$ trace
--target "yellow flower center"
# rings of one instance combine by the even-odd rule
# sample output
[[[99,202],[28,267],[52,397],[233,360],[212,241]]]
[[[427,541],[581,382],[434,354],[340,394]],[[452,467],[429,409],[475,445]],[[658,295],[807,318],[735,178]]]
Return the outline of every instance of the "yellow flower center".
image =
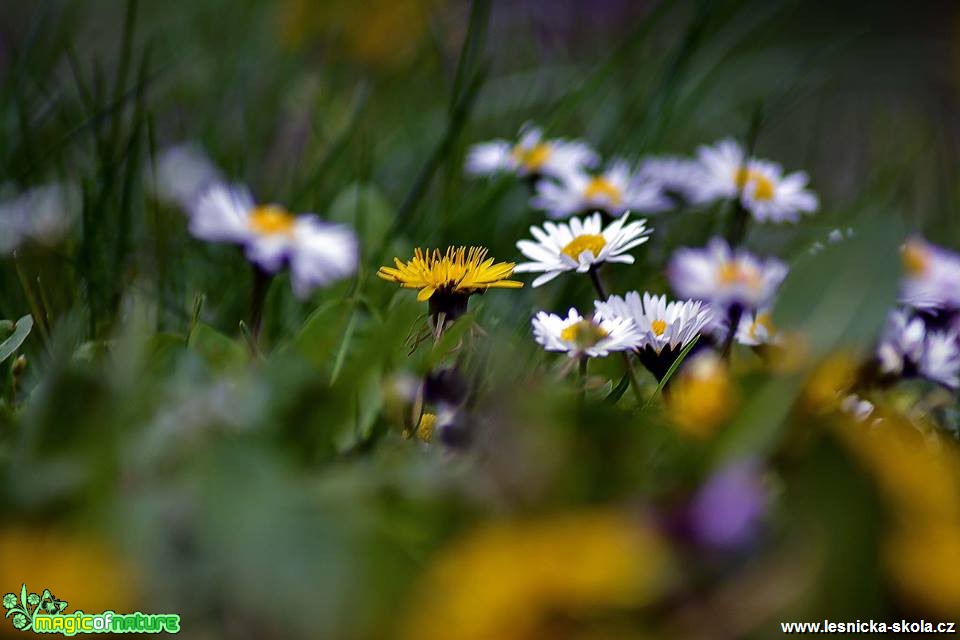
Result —
[[[907,274],[915,277],[923,275],[927,270],[929,266],[929,253],[923,245],[915,240],[907,241],[902,252],[902,260],[904,268]]]
[[[735,262],[726,262],[720,266],[718,274],[718,280],[720,284],[728,286],[741,284],[749,286],[752,288],[759,288],[761,284],[760,274],[754,269],[748,269]]]
[[[560,336],[562,340],[576,344],[579,348],[585,348],[594,346],[601,340],[609,335],[607,331],[589,320],[582,320],[564,328],[561,332]]]
[[[619,205],[622,201],[622,195],[621,190],[604,177],[593,177],[584,190],[584,197],[587,199],[595,199],[604,197],[614,204]]]
[[[606,243],[604,236],[597,234],[584,234],[576,237],[567,244],[561,251],[564,254],[576,261],[584,251],[590,251],[594,257],[599,256],[601,250],[605,247]]]
[[[276,205],[262,205],[254,208],[251,212],[249,218],[249,224],[252,230],[263,235],[288,234],[292,232],[296,221],[295,217],[281,207]]]
[[[529,171],[537,171],[544,165],[549,158],[551,151],[549,144],[545,143],[539,143],[531,147],[525,148],[517,144],[512,151],[513,159]]]
[[[421,440],[425,442],[431,442],[433,437],[434,432],[437,419],[436,415],[431,413],[423,413],[416,431],[416,436]]]
[[[758,313],[750,327],[749,334],[751,338],[756,339],[757,337],[756,332],[758,328],[762,327],[766,330],[768,335],[772,335],[774,331],[770,315],[771,314],[763,312],[765,313]]]
[[[742,190],[751,182],[755,185],[754,196],[756,200],[766,201],[773,200],[775,193],[775,188],[773,182],[767,177],[761,173],[755,170],[751,170],[741,167],[736,170],[735,177],[735,182],[738,189]]]
[[[661,319],[657,319],[652,321],[651,328],[655,335],[660,336],[664,333],[667,327],[667,322]]]

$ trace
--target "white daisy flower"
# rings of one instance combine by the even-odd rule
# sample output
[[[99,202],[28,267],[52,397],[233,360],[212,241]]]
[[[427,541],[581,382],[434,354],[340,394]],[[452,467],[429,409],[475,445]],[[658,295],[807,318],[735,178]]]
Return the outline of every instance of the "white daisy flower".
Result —
[[[156,198],[165,202],[187,208],[204,189],[213,183],[221,180],[220,172],[204,151],[198,144],[190,142],[171,146],[158,154],[153,167],[147,170],[146,183]]]
[[[722,238],[714,238],[702,249],[680,248],[672,255],[667,270],[667,276],[674,290],[682,297],[707,301],[721,307],[736,304],[749,309],[760,308],[769,303],[788,271],[787,265],[774,258],[761,259],[742,249],[733,250]]]
[[[701,170],[701,183],[696,192],[694,199],[700,202],[739,197],[743,206],[759,222],[798,222],[800,213],[813,213],[820,207],[816,194],[806,188],[809,178],[805,172],[796,172],[785,175],[782,166],[771,161],[747,158],[741,146],[733,139],[725,139],[712,146],[703,146],[697,151]]]
[[[840,403],[840,409],[858,422],[864,422],[872,415],[875,410],[875,405],[855,394],[849,394],[842,399]]]
[[[43,245],[52,245],[62,240],[74,222],[79,205],[79,194],[77,188],[71,185],[52,183],[32,188],[0,203],[0,254],[9,254],[24,244],[31,242]]]
[[[511,173],[521,176],[546,176],[558,178],[595,166],[599,160],[597,153],[584,142],[576,140],[555,139],[545,140],[540,128],[525,125],[521,130],[519,141],[515,143],[500,139],[475,145],[468,152],[465,169],[468,173],[474,175],[488,175],[502,172]]]
[[[641,337],[632,320],[625,317],[605,319],[598,314],[587,320],[575,309],[571,308],[566,318],[541,311],[531,320],[536,341],[548,351],[566,352],[570,356],[606,357],[611,351],[623,351],[633,349],[640,343]]]
[[[658,354],[665,349],[673,351],[678,351],[695,339],[710,322],[711,311],[698,301],[668,301],[665,295],[658,296],[645,292],[642,297],[635,290],[622,297],[615,295],[611,296],[605,301],[595,301],[595,307],[600,317],[607,319],[627,318],[631,319],[642,337],[640,348],[648,347]]]
[[[680,196],[688,200],[696,200],[703,180],[702,170],[697,160],[676,156],[647,157],[642,161],[637,173],[639,179],[646,180],[658,185],[662,191]]]
[[[960,309],[960,255],[927,242],[919,237],[911,237],[904,245],[901,252],[904,274],[901,292],[901,302],[915,308],[933,311]]]
[[[951,332],[943,331],[932,331],[927,333],[922,355],[917,367],[919,374],[923,377],[953,389],[960,388],[960,346],[957,335]]]
[[[535,187],[537,191],[530,203],[535,208],[545,210],[551,218],[566,218],[583,212],[602,211],[614,217],[622,215],[627,211],[656,212],[669,208],[672,204],[655,183],[637,178],[632,174],[628,163],[621,159],[613,160],[603,173],[595,175],[580,171],[567,174],[557,182],[550,180],[540,180]]]
[[[781,342],[781,336],[775,331],[771,319],[771,313],[769,309],[761,309],[756,311],[746,311],[741,315],[734,338],[740,344],[748,346],[758,346],[770,344],[777,344]]]
[[[877,353],[880,369],[885,374],[900,375],[905,373],[919,361],[923,353],[926,334],[926,329],[923,320],[918,317],[910,317],[904,310],[894,310],[889,313],[884,331],[877,349]]]
[[[568,271],[586,272],[593,266],[604,262],[633,263],[635,259],[627,252],[647,241],[651,230],[645,227],[646,221],[642,219],[627,223],[628,213],[613,221],[606,228],[602,228],[602,218],[599,212],[583,219],[575,217],[566,222],[545,222],[542,228],[533,225],[530,230],[536,241],[522,240],[517,243],[518,250],[532,261],[518,264],[514,272],[543,272],[531,285],[537,287]]]
[[[206,241],[233,243],[243,246],[249,260],[265,271],[274,274],[289,264],[294,292],[301,297],[307,296],[313,288],[348,276],[356,270],[358,259],[358,244],[355,234],[347,227],[324,222],[312,214],[293,215],[277,204],[257,205],[247,187],[217,182],[210,186],[197,197],[190,208],[189,228],[193,235]]]

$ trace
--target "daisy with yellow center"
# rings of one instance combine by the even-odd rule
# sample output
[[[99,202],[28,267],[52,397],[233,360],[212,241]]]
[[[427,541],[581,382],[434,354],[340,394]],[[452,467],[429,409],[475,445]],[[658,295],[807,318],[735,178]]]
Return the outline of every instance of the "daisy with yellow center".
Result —
[[[742,249],[733,250],[722,238],[714,238],[702,249],[681,248],[676,251],[669,262],[667,272],[668,279],[678,295],[711,303],[722,308],[735,304],[748,309],[755,309],[768,304],[787,273],[787,266],[775,258],[761,259]]]
[[[960,309],[960,254],[945,249],[929,243],[919,236],[908,238],[901,251],[904,275],[902,285],[901,302],[919,309],[950,312]]]
[[[698,150],[699,176],[699,185],[693,199],[703,203],[715,200],[739,198],[742,205],[757,222],[798,222],[801,213],[815,213],[820,206],[816,194],[806,188],[810,178],[803,171],[785,174],[782,166],[774,162],[748,157],[740,145],[732,139],[725,139],[713,145],[703,146]]]
[[[617,159],[602,174],[594,175],[581,171],[569,173],[558,181],[544,180],[537,183],[537,191],[531,202],[533,207],[545,210],[551,218],[566,218],[576,214],[602,211],[613,217],[623,215],[626,211],[657,212],[670,207],[672,203],[656,183],[639,177],[632,172],[627,161]]]
[[[189,229],[194,236],[207,241],[238,244],[244,247],[247,258],[265,273],[273,275],[289,265],[294,292],[304,298],[315,288],[350,275],[356,270],[359,252],[357,239],[352,230],[344,226],[323,222],[314,214],[293,215],[278,204],[257,205],[247,187],[217,182],[209,185],[198,194],[189,206]]]
[[[660,381],[683,348],[696,339],[708,326],[712,319],[711,311],[699,301],[667,301],[666,295],[657,296],[645,292],[642,297],[635,290],[622,297],[615,295],[611,296],[605,301],[595,301],[595,307],[599,316],[606,319],[626,318],[632,320],[640,334],[641,340],[637,347],[640,360]]]
[[[377,275],[382,279],[398,283],[401,287],[419,289],[417,300],[430,301],[431,313],[447,312],[449,320],[465,311],[467,298],[474,293],[481,293],[490,288],[519,288],[523,286],[521,282],[509,279],[517,265],[504,262],[496,263],[493,257],[487,257],[487,249],[478,247],[450,247],[442,254],[439,249],[427,250],[416,249],[413,259],[405,262],[395,257],[395,267],[381,267]]]
[[[520,176],[536,176],[559,178],[567,174],[584,170],[597,164],[599,156],[583,141],[559,139],[544,139],[542,129],[526,125],[521,130],[519,139],[516,143],[501,139],[475,145],[469,151],[465,167],[468,174],[475,175],[491,175],[501,173],[510,173]]]
[[[566,318],[540,311],[533,319],[532,323],[535,340],[548,351],[565,352],[571,357],[604,357],[613,351],[624,351],[636,348],[640,344],[641,336],[632,320],[628,318],[604,318],[597,314],[590,318],[585,318],[575,309],[571,307]]]
[[[777,344],[781,342],[781,336],[775,329],[771,317],[771,312],[767,309],[744,313],[740,318],[735,336],[737,343],[749,346],[758,346],[770,344]]]
[[[600,213],[582,219],[575,217],[562,223],[547,222],[541,227],[532,226],[530,230],[536,241],[524,240],[518,242],[517,246],[521,253],[532,261],[517,265],[516,272],[536,272],[544,274],[535,279],[532,286],[537,287],[568,271],[587,272],[591,267],[605,262],[634,263],[634,257],[627,252],[647,242],[650,231],[644,219],[628,222],[629,214],[625,214],[604,228]]]

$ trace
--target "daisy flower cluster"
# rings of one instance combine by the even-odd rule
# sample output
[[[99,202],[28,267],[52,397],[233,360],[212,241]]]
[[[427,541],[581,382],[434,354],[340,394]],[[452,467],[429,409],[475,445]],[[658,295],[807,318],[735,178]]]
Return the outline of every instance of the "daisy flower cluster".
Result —
[[[901,252],[904,274],[901,285],[900,306],[890,311],[885,328],[876,351],[876,361],[881,374],[888,377],[923,378],[952,389],[960,388],[960,255],[932,244],[919,237],[911,237],[904,245]]]

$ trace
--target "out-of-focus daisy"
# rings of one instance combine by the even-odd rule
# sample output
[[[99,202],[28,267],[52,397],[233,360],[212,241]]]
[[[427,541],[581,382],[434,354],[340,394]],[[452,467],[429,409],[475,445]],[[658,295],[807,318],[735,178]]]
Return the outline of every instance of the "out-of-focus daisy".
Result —
[[[52,245],[62,240],[74,221],[79,204],[79,195],[75,187],[63,184],[53,183],[30,189],[0,203],[0,254],[8,254],[27,242],[42,245]]]
[[[594,175],[580,171],[566,174],[558,181],[542,180],[537,183],[537,192],[531,201],[532,207],[545,210],[551,218],[566,218],[576,214],[602,211],[613,217],[622,216],[626,211],[656,212],[671,207],[671,202],[661,191],[656,183],[634,177],[626,160],[619,159],[612,162],[604,172]]]
[[[722,238],[714,238],[702,249],[681,248],[674,253],[668,265],[667,275],[673,289],[682,297],[707,301],[721,307],[737,304],[752,310],[761,307],[768,303],[787,274],[787,265],[774,258],[762,259],[742,249],[733,250]]]
[[[524,176],[546,176],[558,178],[595,166],[598,161],[598,154],[583,141],[560,139],[544,139],[541,128],[525,125],[521,130],[519,140],[515,143],[500,139],[475,145],[470,149],[466,161],[466,172],[475,175],[487,175],[504,172]]]
[[[659,186],[662,191],[674,196],[678,196],[688,200],[696,200],[703,179],[700,164],[695,160],[688,158],[676,156],[662,156],[660,157],[648,157],[642,161],[636,175],[638,179],[649,181]]]
[[[596,213],[583,219],[574,217],[567,222],[546,222],[542,228],[533,226],[529,229],[537,242],[522,240],[517,243],[518,249],[531,261],[517,265],[516,272],[539,272],[543,274],[535,279],[532,286],[537,287],[568,271],[586,272],[593,266],[605,262],[612,262],[632,264],[635,258],[627,252],[647,241],[650,231],[643,219],[627,223],[628,213],[603,228],[601,214]]]
[[[956,334],[946,331],[932,331],[927,334],[922,355],[918,364],[918,372],[923,377],[953,389],[960,387],[960,345]]]
[[[754,311],[748,311],[742,314],[734,338],[740,344],[748,346],[757,346],[780,343],[780,335],[775,330],[771,320],[771,313],[768,308]]]
[[[475,293],[482,293],[490,288],[518,288],[524,286],[521,282],[508,279],[515,270],[515,263],[497,262],[491,257],[487,257],[487,249],[478,247],[450,247],[442,254],[439,249],[427,250],[416,249],[413,259],[404,262],[395,257],[395,267],[380,267],[377,275],[384,280],[395,282],[406,288],[419,289],[417,300],[430,302],[431,314],[445,313],[448,320],[452,320],[466,311],[468,297]]]
[[[851,417],[858,422],[864,422],[872,415],[875,410],[875,405],[869,401],[862,398],[856,394],[847,394],[841,401],[839,406],[841,411]]]
[[[903,303],[918,309],[929,310],[955,310],[960,308],[960,255],[929,243],[919,237],[911,237],[904,245],[901,252],[904,271],[901,298]]]
[[[590,318],[585,318],[575,309],[571,307],[566,318],[541,311],[532,320],[535,340],[548,351],[565,352],[571,357],[605,357],[612,351],[623,351],[636,348],[640,343],[642,338],[632,320],[626,317],[604,318],[597,314]]]
[[[265,272],[274,274],[289,264],[294,292],[301,297],[307,296],[314,288],[348,276],[356,270],[359,250],[356,235],[347,227],[324,222],[312,214],[295,215],[276,204],[257,205],[247,187],[217,182],[211,185],[198,196],[191,205],[189,227],[192,234],[203,240],[238,244],[244,246],[247,258]]]
[[[902,310],[894,310],[888,315],[887,322],[877,349],[877,355],[881,371],[886,374],[901,375],[908,373],[907,369],[914,366],[922,356],[926,334],[925,326],[922,319],[918,317],[912,317]]]
[[[725,139],[711,146],[703,146],[697,151],[701,170],[700,182],[695,199],[702,202],[718,199],[740,197],[741,203],[758,222],[797,222],[801,213],[813,213],[819,208],[817,195],[806,188],[809,178],[805,172],[785,173],[780,165],[770,161],[748,158],[739,144],[731,139]]]
[[[960,337],[956,332],[947,330],[928,330],[922,318],[917,316],[912,316],[903,310],[894,310],[890,314],[882,337],[877,349],[877,356],[881,372],[886,374],[907,377],[919,376],[951,388],[960,388]]]
[[[667,301],[666,295],[656,296],[645,292],[642,297],[634,290],[623,297],[614,295],[603,301],[594,302],[596,309],[601,318],[609,319],[630,318],[642,337],[638,346],[640,361],[660,380],[685,346],[697,338],[711,320],[711,311],[698,301]]]
[[[191,142],[172,146],[162,151],[157,155],[152,170],[148,170],[146,183],[157,199],[185,208],[189,207],[196,197],[207,187],[222,180],[218,169],[199,145]]]

